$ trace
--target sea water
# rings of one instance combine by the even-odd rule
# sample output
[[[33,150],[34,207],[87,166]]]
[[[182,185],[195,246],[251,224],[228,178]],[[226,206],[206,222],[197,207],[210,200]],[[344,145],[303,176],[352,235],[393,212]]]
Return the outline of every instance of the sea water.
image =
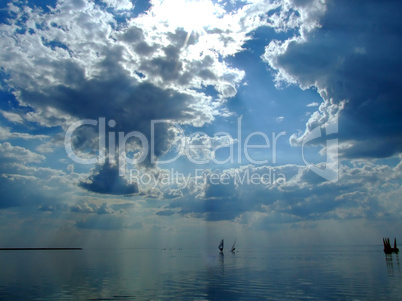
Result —
[[[402,280],[399,256],[395,254],[385,255],[380,244],[375,246],[345,246],[321,248],[291,248],[264,250],[238,249],[235,254],[228,251],[220,255],[219,250],[173,249],[130,249],[110,250],[86,249],[79,251],[0,251],[0,300],[173,300],[364,300],[399,300],[402,295]]]

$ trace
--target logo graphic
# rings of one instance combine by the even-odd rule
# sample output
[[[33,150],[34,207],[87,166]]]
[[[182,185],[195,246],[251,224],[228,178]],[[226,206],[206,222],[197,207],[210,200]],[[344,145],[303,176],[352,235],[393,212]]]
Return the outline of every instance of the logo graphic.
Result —
[[[75,162],[81,164],[103,164],[107,158],[109,162],[115,163],[118,157],[119,175],[126,176],[126,164],[137,165],[142,163],[149,155],[152,163],[165,164],[174,162],[183,156],[196,165],[211,163],[222,165],[228,162],[241,164],[244,156],[247,162],[256,165],[265,165],[270,161],[264,156],[272,154],[272,164],[277,163],[277,142],[280,137],[285,136],[287,132],[273,133],[271,138],[265,132],[251,132],[243,139],[241,121],[242,116],[238,118],[237,130],[237,137],[232,137],[229,133],[223,132],[216,133],[211,136],[201,132],[196,132],[186,136],[183,130],[179,125],[166,120],[151,120],[151,132],[148,137],[137,131],[132,131],[128,133],[111,131],[117,124],[113,119],[108,122],[101,116],[98,120],[86,119],[74,122],[68,129],[65,136],[65,147],[67,155]],[[318,126],[305,135],[301,143],[303,161],[306,167],[323,178],[331,182],[337,182],[339,177],[338,158],[338,138],[333,138],[338,132],[338,120],[334,118],[323,126]],[[167,160],[155,157],[155,127],[156,123],[167,123],[176,132],[178,145],[175,156]],[[80,157],[73,151],[73,134],[80,126],[86,126],[97,127],[99,146],[98,153],[77,153],[85,157]],[[305,157],[304,146],[308,144],[320,144],[326,141],[326,147],[321,151],[326,151],[326,161],[315,164],[308,162]],[[127,156],[127,141],[134,138],[139,142],[136,151],[136,155]],[[224,147],[227,151],[227,157],[221,158],[216,158],[216,152]],[[257,158],[251,156],[254,150],[268,150],[265,154]],[[259,137],[263,141],[252,145],[250,141],[254,137]],[[261,179],[254,175],[253,181],[258,178],[259,182],[267,184],[265,176]],[[235,150],[235,143],[238,148]]]
[[[330,135],[338,134],[338,120],[339,119],[335,118],[331,120],[330,119],[330,123],[324,126],[318,126],[309,132],[303,140],[302,145],[302,157],[305,164],[308,168],[316,174],[329,181],[334,183],[338,181],[339,177],[338,147],[339,147],[337,138],[331,139],[326,139],[326,158],[325,167],[323,168],[318,167],[318,166],[308,162],[305,158],[304,153],[304,145],[307,143],[319,138],[322,138],[322,129],[325,133],[326,137],[330,137]]]

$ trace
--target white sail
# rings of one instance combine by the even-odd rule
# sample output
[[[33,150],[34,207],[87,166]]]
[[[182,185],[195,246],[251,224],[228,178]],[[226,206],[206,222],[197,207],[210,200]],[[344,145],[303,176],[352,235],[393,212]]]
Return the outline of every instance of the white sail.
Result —
[[[221,252],[223,251],[224,245],[224,240],[222,239],[218,247]]]
[[[236,240],[235,240],[232,246],[231,251],[232,252],[236,251],[235,250],[235,248]]]

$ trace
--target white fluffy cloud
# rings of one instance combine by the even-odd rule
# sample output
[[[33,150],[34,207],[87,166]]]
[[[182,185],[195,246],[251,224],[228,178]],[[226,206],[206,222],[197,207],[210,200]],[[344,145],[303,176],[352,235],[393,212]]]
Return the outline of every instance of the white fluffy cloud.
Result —
[[[197,188],[190,189],[182,189],[183,196],[171,201],[166,209],[173,209],[180,214],[192,216],[209,220],[234,220],[254,213],[269,217],[266,223],[276,223],[279,218],[283,224],[307,220],[368,218],[368,219],[388,217],[393,218],[399,218],[402,213],[400,206],[390,197],[395,195],[395,189],[400,189],[400,184],[398,180],[402,175],[401,163],[395,166],[383,165],[373,162],[366,162],[354,161],[351,166],[341,166],[339,182],[334,183],[328,182],[305,166],[289,165],[275,167],[267,166],[258,167],[246,166],[236,169],[232,169],[221,171],[208,171],[199,179],[193,179]]]
[[[45,156],[33,152],[28,149],[22,147],[16,146],[11,145],[9,142],[4,142],[2,145],[0,142],[0,157],[3,161],[4,160],[21,163],[22,164],[35,162],[33,163],[38,163],[44,160]]]
[[[46,135],[34,135],[27,133],[16,132],[12,132],[10,128],[8,128],[0,127],[0,140],[18,139],[18,138],[26,140],[34,140],[32,139],[44,140],[50,138]]]

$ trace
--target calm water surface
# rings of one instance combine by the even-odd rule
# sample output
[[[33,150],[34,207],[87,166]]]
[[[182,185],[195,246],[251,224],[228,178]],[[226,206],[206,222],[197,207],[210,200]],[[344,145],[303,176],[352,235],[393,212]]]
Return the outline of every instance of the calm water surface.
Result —
[[[337,247],[329,249],[288,248],[283,250],[252,250],[240,249],[234,254],[227,252],[222,256],[215,250],[179,250],[141,249],[62,251],[0,251],[0,300],[13,300],[168,300],[172,299],[189,300],[399,300],[402,293],[402,282],[399,255],[385,255],[382,251],[382,245],[377,246]]]

